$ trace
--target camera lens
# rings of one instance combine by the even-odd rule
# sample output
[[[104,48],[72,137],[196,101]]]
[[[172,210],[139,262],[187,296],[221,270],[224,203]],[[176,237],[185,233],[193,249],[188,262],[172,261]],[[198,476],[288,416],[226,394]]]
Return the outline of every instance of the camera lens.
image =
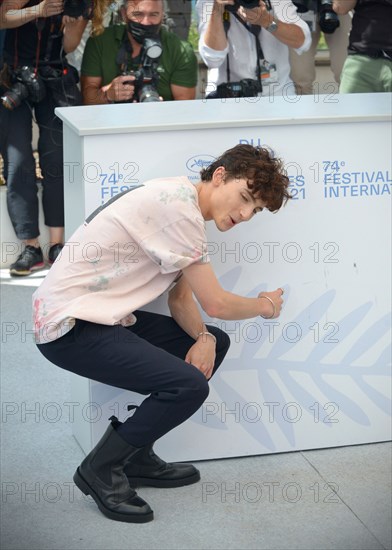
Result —
[[[319,22],[320,28],[324,33],[328,34],[332,34],[340,25],[339,16],[332,10],[332,4],[330,0],[320,0],[319,13]]]
[[[145,102],[155,102],[160,101],[160,98],[158,93],[154,87],[148,84],[142,87],[139,94],[138,99],[140,103]]]
[[[13,110],[21,105],[22,101],[28,97],[29,93],[25,85],[20,82],[16,82],[10,89],[5,92],[1,99],[3,106],[9,110]]]

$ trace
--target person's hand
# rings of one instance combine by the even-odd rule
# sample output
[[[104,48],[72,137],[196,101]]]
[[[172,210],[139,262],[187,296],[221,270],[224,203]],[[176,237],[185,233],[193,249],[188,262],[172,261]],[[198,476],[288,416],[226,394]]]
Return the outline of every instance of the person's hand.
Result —
[[[79,16],[78,18],[74,18],[69,16],[63,16],[62,21],[63,25],[69,27],[78,23],[84,20],[83,16]]]
[[[58,15],[63,12],[63,0],[43,0],[39,5],[39,17],[47,18],[53,16]]]
[[[209,336],[200,336],[189,350],[185,358],[185,361],[192,364],[205,375],[208,380],[211,377],[215,363],[216,351],[216,347],[214,339]]]
[[[224,11],[226,6],[232,6],[235,4],[235,0],[214,0],[213,8],[213,12],[218,15],[218,14],[221,15]]]
[[[110,85],[105,88],[106,95],[109,101],[119,102],[123,102],[128,101],[132,99],[134,95],[135,88],[134,84],[135,78],[133,75],[120,75],[113,80]]]
[[[239,7],[237,11],[238,15],[246,22],[253,25],[258,25],[262,27],[267,27],[271,23],[272,17],[271,12],[267,10],[265,3],[261,0],[260,1],[259,6],[251,9],[248,9],[242,6]]]
[[[263,305],[263,310],[261,316],[266,319],[273,319],[279,317],[283,303],[282,297],[284,292],[282,288],[278,288],[277,290],[270,292],[261,292],[258,296],[258,298],[262,299]]]

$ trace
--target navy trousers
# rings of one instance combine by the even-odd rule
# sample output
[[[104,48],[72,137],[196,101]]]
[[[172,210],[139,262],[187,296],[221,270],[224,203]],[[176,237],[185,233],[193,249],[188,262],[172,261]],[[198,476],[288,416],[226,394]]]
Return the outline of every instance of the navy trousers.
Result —
[[[186,420],[200,407],[207,397],[209,392],[208,380],[196,367],[184,361],[186,354],[194,342],[177,324],[171,317],[142,311],[136,311],[137,323],[130,327],[99,325],[78,319],[74,328],[62,337],[49,343],[38,345],[39,350],[49,361],[62,368],[91,379],[110,385],[140,393],[148,396],[128,419],[118,428],[118,432],[129,444],[140,447],[153,442]],[[217,337],[214,373],[222,362],[229,348],[230,342],[228,335],[216,327],[208,326],[208,330]]]

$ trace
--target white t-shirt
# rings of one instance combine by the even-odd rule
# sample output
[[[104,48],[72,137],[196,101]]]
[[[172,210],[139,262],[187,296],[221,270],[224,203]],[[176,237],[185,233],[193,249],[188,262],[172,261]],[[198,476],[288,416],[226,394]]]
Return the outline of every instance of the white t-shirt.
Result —
[[[63,336],[75,325],[75,318],[106,325],[120,324],[127,326],[134,324],[136,319],[132,312],[155,299],[171,286],[183,268],[195,263],[207,263],[205,223],[199,207],[196,188],[185,176],[150,180],[114,198],[98,209],[79,227],[66,244],[44,280],[33,296],[34,325],[37,343],[47,343]]]
[[[235,82],[244,79],[257,79],[256,71],[257,65],[257,54],[255,37],[230,13],[230,26],[227,37],[228,45],[225,50],[220,51],[212,49],[205,44],[204,38],[213,6],[213,0],[197,0],[196,7],[198,20],[199,44],[199,52],[202,59],[208,68],[208,79],[206,93],[212,92],[219,84],[227,82],[227,55],[229,56],[230,82]],[[265,60],[276,66],[276,78],[277,82],[263,83],[262,96],[287,95],[295,94],[295,89],[290,76],[289,51],[288,46],[279,41],[272,33],[262,28],[259,34],[259,38]],[[274,15],[277,19],[286,23],[296,24],[303,30],[305,37],[303,45],[294,51],[300,54],[308,50],[311,44],[311,35],[308,25],[300,18],[294,5],[291,0],[271,0]]]

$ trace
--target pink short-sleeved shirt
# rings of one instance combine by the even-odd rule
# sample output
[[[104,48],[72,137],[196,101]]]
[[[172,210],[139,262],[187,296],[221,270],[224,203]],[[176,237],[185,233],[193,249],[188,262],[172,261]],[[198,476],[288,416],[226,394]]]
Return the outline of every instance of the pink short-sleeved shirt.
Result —
[[[132,312],[152,301],[169,288],[184,268],[194,263],[207,263],[205,223],[198,204],[198,195],[194,186],[185,176],[150,180],[114,198],[98,209],[79,227],[66,244],[44,280],[33,296],[33,308],[36,343],[46,343],[61,337],[73,328],[76,318],[106,325],[120,324],[127,326],[134,324],[136,319]]]

